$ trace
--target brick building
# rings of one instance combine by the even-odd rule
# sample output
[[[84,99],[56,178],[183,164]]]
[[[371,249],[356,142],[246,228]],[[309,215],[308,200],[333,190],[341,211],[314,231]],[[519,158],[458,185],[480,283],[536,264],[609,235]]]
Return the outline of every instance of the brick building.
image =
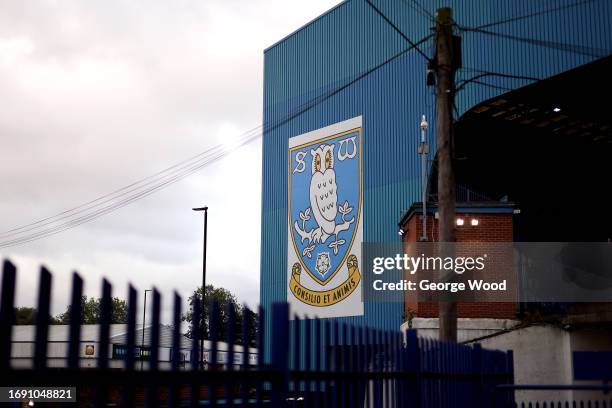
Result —
[[[514,241],[514,217],[519,211],[512,202],[465,202],[456,204],[456,242],[461,243],[510,243]],[[412,243],[420,241],[422,237],[427,237],[427,241],[438,242],[438,231],[437,208],[434,204],[427,207],[426,234],[423,233],[422,218],[422,203],[415,203],[404,214],[398,225],[403,243]],[[459,302],[458,307],[458,318],[466,318],[514,319],[519,311],[516,302]],[[404,303],[404,316],[428,318],[434,318],[438,316],[438,302],[420,302],[416,299],[411,299],[408,294]]]
[[[584,351],[610,350],[611,344],[610,340],[612,313],[610,304],[591,304],[587,303],[568,305],[567,309],[553,320],[538,318],[540,312],[534,316],[524,309],[527,305],[514,302],[492,302],[473,301],[458,303],[458,341],[467,344],[480,343],[484,348],[514,350],[515,378],[516,383],[571,384],[589,384],[573,370]],[[514,203],[485,201],[481,202],[456,202],[456,241],[461,244],[472,243],[493,244],[520,241],[525,224],[519,209]],[[410,245],[423,240],[436,242],[438,238],[437,208],[435,204],[428,204],[426,214],[426,234],[422,229],[422,203],[414,203],[403,215],[398,225],[406,253]],[[437,302],[419,302],[412,291],[405,295],[403,331],[409,327],[417,329],[420,337],[437,338],[439,327]],[[599,398],[597,392],[580,391],[542,392],[531,394],[528,390],[516,394],[519,401],[537,398],[562,399]],[[552,316],[549,311],[548,319]]]

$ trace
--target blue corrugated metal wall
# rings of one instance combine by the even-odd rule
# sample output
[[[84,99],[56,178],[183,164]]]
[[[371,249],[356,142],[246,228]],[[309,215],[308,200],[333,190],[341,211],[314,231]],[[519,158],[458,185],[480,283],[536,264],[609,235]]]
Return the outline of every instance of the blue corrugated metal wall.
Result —
[[[261,301],[266,309],[273,301],[286,301],[287,286],[286,258],[287,254],[287,145],[290,137],[357,116],[363,115],[364,209],[364,240],[370,242],[398,240],[396,225],[402,211],[419,198],[420,185],[417,147],[420,115],[426,113],[433,125],[434,105],[433,88],[425,87],[425,61],[418,53],[411,51],[316,105],[307,103],[339,87],[406,48],[408,44],[363,0],[352,0],[341,4],[266,50],[264,68],[264,125],[276,125],[263,133],[263,160],[261,278]],[[605,0],[586,2],[570,7],[575,1],[495,0],[447,1],[419,1],[432,15],[438,7],[451,6],[457,25],[472,27],[508,18],[555,8],[560,10],[488,28],[499,33],[592,48],[603,52],[612,48],[612,2]],[[594,55],[560,50],[472,32],[461,32],[464,68],[457,74],[457,80],[473,77],[475,69],[540,78],[544,78],[597,59]],[[373,2],[414,42],[430,34],[433,23],[421,12],[417,11],[412,0],[379,0]],[[348,323],[362,323],[381,328],[396,328],[401,324],[402,306],[390,304],[366,304],[364,317],[340,319]],[[457,97],[457,110],[460,114],[480,102],[505,91],[471,83]],[[530,81],[487,77],[486,82],[505,88],[518,88]],[[421,47],[428,55],[432,54],[433,41],[429,41]],[[307,107],[312,107],[288,121],[293,113],[303,111]],[[431,125],[429,135],[432,140],[436,128]],[[269,326],[265,333],[274,333]]]

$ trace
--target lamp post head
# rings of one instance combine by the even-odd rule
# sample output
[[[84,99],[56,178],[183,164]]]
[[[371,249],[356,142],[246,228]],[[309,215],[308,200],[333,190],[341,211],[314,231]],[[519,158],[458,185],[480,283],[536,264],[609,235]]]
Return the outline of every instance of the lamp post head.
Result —
[[[208,206],[203,206],[205,207],[193,208],[191,209],[194,211],[205,211],[205,213],[208,209]]]

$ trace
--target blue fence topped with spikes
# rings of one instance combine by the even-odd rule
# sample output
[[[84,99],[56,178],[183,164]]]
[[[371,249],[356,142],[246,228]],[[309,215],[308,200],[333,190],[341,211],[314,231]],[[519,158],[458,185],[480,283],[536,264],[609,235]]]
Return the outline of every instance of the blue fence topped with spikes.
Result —
[[[196,298],[193,304],[192,335],[187,365],[179,356],[184,336],[181,332],[181,296],[174,294],[171,356],[160,366],[161,294],[154,288],[151,309],[152,321],[146,367],[138,365],[136,326],[137,292],[131,285],[128,292],[127,330],[120,358],[113,356],[111,343],[112,285],[103,280],[95,367],[85,368],[81,365],[82,353],[81,319],[83,280],[77,273],[73,274],[69,325],[66,338],[65,366],[51,366],[48,347],[52,275],[45,267],[41,268],[32,362],[28,368],[14,367],[12,335],[15,321],[14,297],[17,269],[10,261],[3,263],[0,314],[0,369],[12,383],[0,385],[25,387],[46,386],[76,387],[79,406],[106,406],[110,403],[122,406],[206,406],[395,407],[403,406],[426,407],[489,407],[491,394],[497,385],[513,383],[513,360],[511,352],[484,350],[478,345],[470,346],[446,343],[417,337],[416,331],[410,329],[405,333],[351,326],[328,319],[290,320],[288,304],[274,303],[269,317],[259,312],[258,328],[264,327],[264,319],[270,318],[272,332],[258,330],[257,339],[252,339],[248,319],[242,319],[240,344],[237,344],[236,313],[232,305],[222,311],[217,303],[211,303],[209,324],[209,360],[203,365],[199,339],[202,305]],[[270,357],[264,356],[264,347],[258,347],[256,364],[249,363],[252,342],[262,346],[265,336],[270,336],[272,345]],[[221,313],[228,317],[227,342],[219,342]],[[221,345],[228,355],[222,363],[216,359]],[[513,405],[512,392],[500,397],[504,404]],[[243,353],[242,359],[235,359],[236,353]]]

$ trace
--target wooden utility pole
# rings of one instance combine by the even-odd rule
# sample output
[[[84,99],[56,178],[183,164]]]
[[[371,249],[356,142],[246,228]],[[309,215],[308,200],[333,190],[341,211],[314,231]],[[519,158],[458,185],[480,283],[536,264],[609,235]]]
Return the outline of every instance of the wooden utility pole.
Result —
[[[454,97],[454,74],[456,66],[453,56],[452,13],[451,8],[439,8],[436,14],[436,57],[435,66],[436,74],[437,98],[436,102],[437,112],[436,124],[437,138],[438,190],[439,232],[440,248],[443,256],[453,256],[453,244],[445,245],[447,243],[455,243],[455,182],[452,159],[453,155],[452,148],[452,113]],[[456,342],[457,338],[457,302],[446,301],[439,301],[439,336],[441,340]],[[452,278],[441,273],[440,280],[447,280]]]

